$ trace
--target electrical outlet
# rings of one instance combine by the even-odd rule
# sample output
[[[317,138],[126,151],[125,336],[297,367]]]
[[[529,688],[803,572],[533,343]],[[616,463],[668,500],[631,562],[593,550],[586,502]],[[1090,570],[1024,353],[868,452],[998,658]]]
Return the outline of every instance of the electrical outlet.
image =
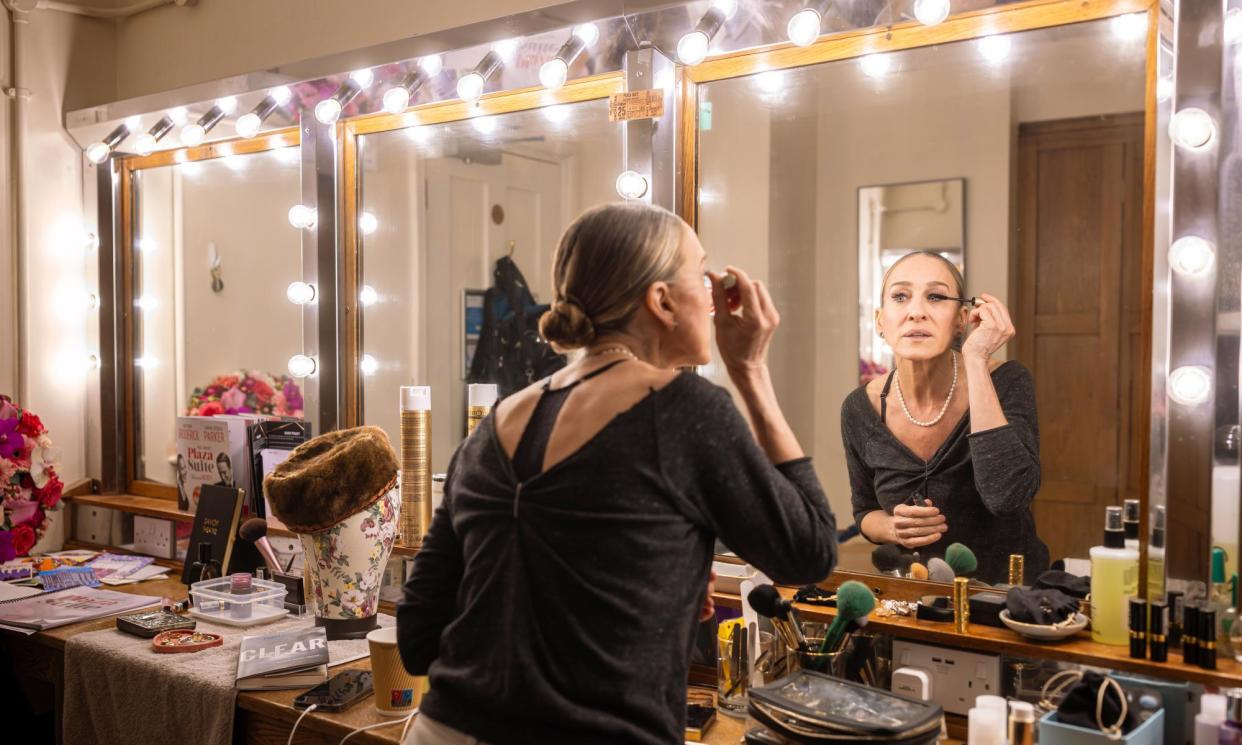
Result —
[[[74,510],[75,525],[74,530],[74,535],[77,539],[97,544],[106,545],[113,545],[113,517],[114,511],[110,509],[91,506],[76,506]]]
[[[1000,695],[1001,666],[999,656],[914,643],[895,639],[892,648],[892,661],[894,669],[901,667],[916,668],[927,672],[934,681],[931,693],[931,700],[938,704],[947,712],[966,715],[979,695]]]
[[[134,518],[134,552],[145,554],[161,558],[171,559],[175,557],[176,543],[176,529],[174,521],[137,515]]]

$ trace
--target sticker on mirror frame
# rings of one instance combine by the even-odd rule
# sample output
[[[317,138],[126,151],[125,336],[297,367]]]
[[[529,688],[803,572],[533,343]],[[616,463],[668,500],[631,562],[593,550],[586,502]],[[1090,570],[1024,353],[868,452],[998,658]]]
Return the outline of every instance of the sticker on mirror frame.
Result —
[[[661,118],[664,113],[664,91],[660,89],[646,89],[615,94],[608,97],[609,122],[627,121],[648,118]]]

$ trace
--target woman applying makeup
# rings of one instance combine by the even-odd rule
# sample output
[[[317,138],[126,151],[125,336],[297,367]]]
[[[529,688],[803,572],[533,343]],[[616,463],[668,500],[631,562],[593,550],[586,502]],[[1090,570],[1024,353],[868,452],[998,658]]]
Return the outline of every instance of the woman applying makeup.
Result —
[[[974,551],[979,564],[975,577],[991,583],[1006,580],[1009,554],[1024,554],[1026,575],[1032,578],[1049,566],[1048,549],[1037,536],[1031,506],[1040,485],[1039,442],[1033,383],[1029,371],[1018,362],[991,359],[1016,333],[1005,305],[992,295],[966,299],[962,276],[953,264],[936,252],[916,251],[901,258],[884,274],[880,307],[876,311],[876,328],[894,352],[894,371],[854,391],[842,405],[842,426],[855,520],[864,536],[873,542],[897,544],[907,551],[918,551],[922,559],[943,554],[949,544],[960,541]]]

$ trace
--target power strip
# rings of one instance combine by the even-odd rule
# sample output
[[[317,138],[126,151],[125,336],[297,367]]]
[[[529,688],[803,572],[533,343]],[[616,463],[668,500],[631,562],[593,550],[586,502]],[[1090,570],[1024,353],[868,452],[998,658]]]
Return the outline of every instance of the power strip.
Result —
[[[1001,666],[999,656],[914,643],[901,640],[893,640],[892,659],[893,668],[910,668],[924,671],[931,679],[931,700],[941,706],[946,712],[964,715],[974,706],[975,698],[980,695],[1000,695]]]

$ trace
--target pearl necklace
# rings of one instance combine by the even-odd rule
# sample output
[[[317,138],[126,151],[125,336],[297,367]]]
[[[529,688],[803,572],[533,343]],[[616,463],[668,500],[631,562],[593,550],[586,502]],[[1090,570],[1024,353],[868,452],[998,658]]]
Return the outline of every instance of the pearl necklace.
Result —
[[[952,382],[945,401],[938,414],[929,421],[921,421],[913,417],[908,407],[901,389],[899,375],[895,376],[897,398],[906,417],[911,423],[923,427],[931,427],[937,424],[944,416],[953,397],[958,379],[958,368],[955,354],[951,349],[951,355],[953,363],[953,373]]]
[[[619,345],[605,347],[588,353],[588,357],[596,357],[608,354],[622,354],[631,359],[638,360],[637,356],[627,347]]]

